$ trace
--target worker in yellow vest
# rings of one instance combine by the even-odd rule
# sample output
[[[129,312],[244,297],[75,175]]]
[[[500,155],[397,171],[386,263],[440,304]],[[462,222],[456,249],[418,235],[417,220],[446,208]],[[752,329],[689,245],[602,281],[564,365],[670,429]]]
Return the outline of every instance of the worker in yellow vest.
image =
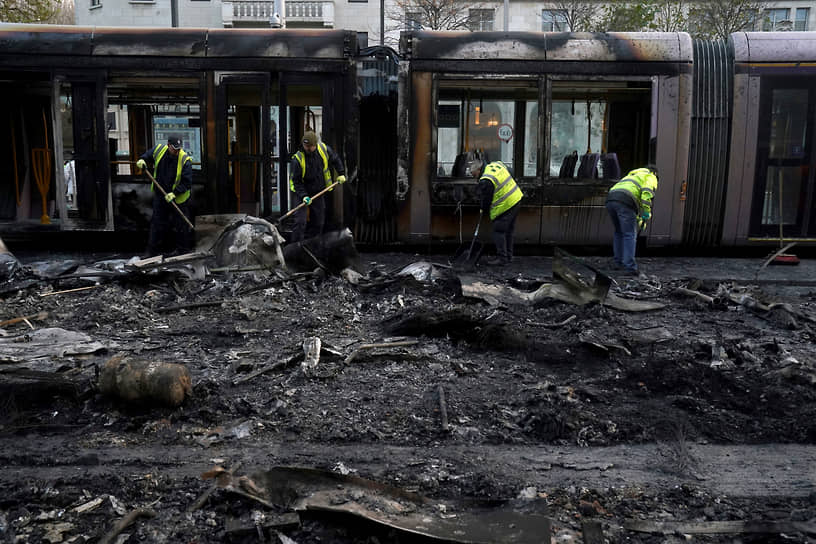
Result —
[[[638,231],[643,230],[651,217],[652,203],[658,184],[658,169],[652,165],[631,171],[611,188],[607,197],[606,206],[614,227],[613,244],[614,266],[618,269],[622,269],[625,275],[639,276],[639,270],[635,258]]]
[[[172,201],[192,224],[194,217],[192,211],[192,157],[182,149],[182,140],[177,136],[170,136],[166,144],[158,144],[144,153],[135,165],[141,170],[152,166],[154,179],[166,191],[166,196],[151,185],[153,193],[153,208],[147,252],[149,256],[164,254],[184,254],[192,251],[194,246],[194,233],[176,211],[172,209]],[[170,238],[174,244],[169,245]]]
[[[514,179],[511,170],[502,161],[494,161],[480,166],[478,162],[473,165],[471,171],[477,173],[481,200],[481,214],[488,213],[493,225],[492,237],[496,248],[496,256],[487,261],[487,265],[496,266],[508,264],[512,261],[514,252],[514,231],[523,193]]]
[[[344,165],[336,152],[325,143],[318,141],[315,131],[306,131],[302,139],[302,149],[297,151],[293,156],[290,163],[290,190],[295,194],[297,198],[309,207],[308,220],[307,224],[307,207],[302,208],[294,214],[295,222],[290,242],[298,242],[304,239],[322,234],[326,215],[326,202],[325,198],[312,199],[312,196],[318,193],[333,183],[332,176],[332,168],[338,174],[336,180],[340,185],[346,181]]]

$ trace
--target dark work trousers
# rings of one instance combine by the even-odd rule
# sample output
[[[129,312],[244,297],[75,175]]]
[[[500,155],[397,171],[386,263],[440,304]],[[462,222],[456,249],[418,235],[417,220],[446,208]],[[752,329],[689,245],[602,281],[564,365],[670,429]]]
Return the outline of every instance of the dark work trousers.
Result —
[[[320,235],[323,233],[326,211],[326,199],[330,195],[326,194],[319,198],[312,200],[311,204],[298,210],[294,215],[294,226],[292,234],[292,242],[298,242],[308,238]],[[308,211],[308,224],[307,221],[307,209]]]
[[[514,245],[514,233],[516,221],[520,208],[520,204],[516,204],[511,208],[497,217],[493,221],[493,230],[492,235],[498,257],[508,262],[512,261],[514,253],[513,249]]]
[[[636,212],[632,207],[621,201],[610,200],[606,202],[606,207],[614,227],[613,244],[613,254],[615,264],[631,273],[638,273],[638,267],[635,257],[637,241],[637,217]]]
[[[157,191],[153,197],[153,214],[151,222],[148,246],[148,257],[166,253],[175,252],[181,254],[192,252],[194,245],[194,233],[171,204],[165,201],[164,196]],[[190,198],[182,204],[176,204],[192,224],[193,223],[191,200]]]

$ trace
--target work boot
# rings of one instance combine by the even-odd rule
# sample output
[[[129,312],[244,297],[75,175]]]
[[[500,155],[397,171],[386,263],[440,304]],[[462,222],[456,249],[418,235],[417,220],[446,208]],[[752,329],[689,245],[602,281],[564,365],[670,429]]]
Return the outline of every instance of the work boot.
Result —
[[[507,264],[508,264],[508,260],[505,258],[497,255],[497,256],[489,258],[486,263],[489,266],[501,266]]]

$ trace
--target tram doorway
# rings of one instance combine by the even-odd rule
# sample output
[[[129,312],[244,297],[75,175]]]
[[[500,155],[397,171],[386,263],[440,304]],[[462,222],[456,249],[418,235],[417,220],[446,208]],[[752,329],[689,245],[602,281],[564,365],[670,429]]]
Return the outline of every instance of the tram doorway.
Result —
[[[816,152],[813,144],[816,131],[816,85],[811,77],[806,80],[779,77],[763,79],[760,98],[760,115],[757,154],[757,163],[752,214],[752,235],[760,237],[781,237],[788,239],[816,238],[816,214],[813,210],[816,203]]]

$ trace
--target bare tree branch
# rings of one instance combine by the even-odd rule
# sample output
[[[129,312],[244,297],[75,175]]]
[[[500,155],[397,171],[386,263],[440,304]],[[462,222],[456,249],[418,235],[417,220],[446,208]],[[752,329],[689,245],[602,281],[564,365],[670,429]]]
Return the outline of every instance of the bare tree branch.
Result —
[[[417,28],[432,30],[469,30],[470,10],[477,6],[456,0],[396,0],[387,11],[387,16],[391,20],[390,31]]]
[[[703,2],[699,2],[690,9],[689,15],[690,31],[695,37],[704,38],[713,38],[725,40],[734,32],[753,28],[759,20],[763,3],[753,0],[710,0]]]
[[[562,0],[550,3],[553,10],[562,12],[565,17],[569,32],[586,32],[591,31],[594,27],[595,21],[603,16],[603,6],[598,2],[582,0]]]

